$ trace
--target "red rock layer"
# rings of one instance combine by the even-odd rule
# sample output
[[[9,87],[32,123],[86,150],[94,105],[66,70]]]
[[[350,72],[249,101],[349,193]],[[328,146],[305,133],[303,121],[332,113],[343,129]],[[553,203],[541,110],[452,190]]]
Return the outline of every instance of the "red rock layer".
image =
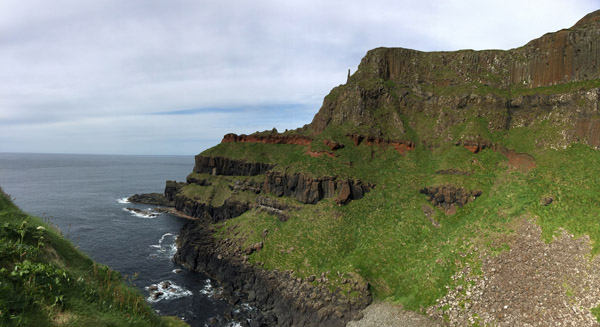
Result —
[[[234,142],[251,143],[278,144],[287,144],[302,145],[306,146],[311,145],[312,139],[307,137],[296,135],[282,135],[278,134],[270,135],[247,135],[243,134],[239,135],[233,133],[229,133],[224,136],[221,143],[230,143]]]

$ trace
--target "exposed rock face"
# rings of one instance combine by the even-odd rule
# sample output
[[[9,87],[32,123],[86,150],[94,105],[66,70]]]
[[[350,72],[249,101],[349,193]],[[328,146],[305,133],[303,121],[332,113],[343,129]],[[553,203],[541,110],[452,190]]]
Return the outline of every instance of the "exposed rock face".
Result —
[[[564,147],[575,141],[582,141],[594,147],[600,147],[600,118],[597,113],[600,107],[598,83],[592,83],[582,89],[574,87],[547,92],[526,92],[535,87],[549,87],[559,84],[600,79],[600,10],[587,16],[571,28],[547,34],[519,48],[503,51],[499,50],[442,52],[423,52],[400,48],[379,48],[369,51],[362,60],[358,70],[345,84],[332,90],[309,126],[313,134],[318,135],[330,125],[352,124],[366,137],[394,140],[415,140],[406,133],[408,126],[417,133],[419,140],[431,146],[438,146],[445,142],[454,141],[450,128],[464,123],[471,117],[482,117],[486,122],[486,128],[491,132],[520,127],[553,126],[559,131],[550,137],[540,137],[536,142],[538,147],[551,148]],[[420,126],[425,118],[432,122],[425,128]]]
[[[367,306],[371,301],[365,282],[355,281],[352,288],[359,294],[353,297],[347,297],[337,292],[330,292],[325,283],[314,285],[310,279],[305,280],[296,278],[289,272],[267,271],[247,263],[237,245],[213,238],[211,230],[201,221],[188,222],[182,229],[178,239],[178,250],[173,260],[190,269],[203,272],[220,282],[228,294],[248,302],[259,309],[251,318],[253,326],[308,326],[343,327],[347,321],[361,317],[360,310]]]
[[[325,145],[329,147],[331,151],[335,151],[341,149],[345,147],[345,145],[334,141],[333,140],[325,139],[323,142]]]
[[[469,202],[474,200],[483,193],[479,190],[470,191],[463,188],[458,188],[451,185],[443,185],[445,186],[426,187],[420,190],[420,193],[427,195],[432,204],[445,210],[447,214],[451,214],[455,212],[455,206],[462,207]]]
[[[286,222],[289,218],[287,212],[291,210],[298,210],[301,208],[291,206],[274,200],[266,197],[261,196],[257,198],[257,203],[253,206],[268,213],[276,216],[282,221]]]
[[[175,196],[179,191],[186,183],[167,180],[166,183],[164,193],[165,196],[168,201],[175,201]]]
[[[190,199],[179,194],[175,199],[175,209],[183,213],[188,216],[200,218],[207,218],[215,222],[239,216],[250,209],[250,204],[234,201],[226,200],[222,205],[217,207]]]
[[[244,135],[246,134],[238,135],[233,133],[229,133],[224,136],[221,143],[236,142],[254,143],[277,144],[289,144],[302,145],[309,146],[313,139],[303,136],[297,135],[283,135],[279,134],[263,135]]]
[[[166,195],[159,193],[149,193],[147,194],[135,194],[128,198],[129,202],[137,203],[153,205],[164,206],[173,206],[174,202],[164,196]]]
[[[266,179],[263,190],[267,193],[271,193],[277,196],[295,197],[300,202],[307,204],[315,204],[323,198],[333,197],[339,189],[340,191],[339,199],[338,203],[345,204],[351,200],[360,199],[373,187],[370,185],[366,185],[360,181],[350,180],[337,180],[333,177],[329,177],[313,178],[300,173],[290,175],[279,172],[267,172]]]
[[[195,158],[195,163],[194,172],[199,173],[207,173],[215,175],[246,176],[251,176],[263,174],[272,168],[273,165],[255,162],[255,163],[238,160],[222,157],[212,157],[197,155]]]
[[[369,136],[365,136],[358,134],[349,134],[348,136],[350,137],[356,146],[357,146],[364,142],[365,144],[369,145],[388,146],[392,146],[401,154],[414,149],[414,143],[410,141],[403,141],[391,140],[378,137]]]

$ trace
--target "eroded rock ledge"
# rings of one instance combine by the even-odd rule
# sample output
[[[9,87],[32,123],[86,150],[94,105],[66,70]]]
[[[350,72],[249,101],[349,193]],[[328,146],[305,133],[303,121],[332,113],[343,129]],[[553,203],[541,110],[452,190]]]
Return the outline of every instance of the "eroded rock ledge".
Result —
[[[189,221],[182,229],[178,238],[178,250],[173,260],[191,270],[200,271],[217,280],[223,286],[225,294],[230,294],[235,302],[241,300],[260,310],[251,313],[251,326],[313,326],[336,327],[345,326],[347,322],[353,319],[358,319],[363,315],[359,312],[371,302],[367,283],[363,281],[352,281],[353,296],[347,296],[338,290],[330,292],[326,282],[319,283],[313,278],[295,278],[292,272],[268,271],[247,262],[239,246],[231,241],[214,238],[213,233],[206,221]],[[324,282],[327,278],[320,278]]]
[[[279,134],[263,135],[247,135],[243,134],[239,135],[232,133],[224,135],[221,143],[229,143],[234,142],[253,143],[276,144],[287,144],[302,145],[306,146],[311,145],[312,139],[308,137],[297,135],[283,135]]]
[[[277,196],[295,197],[299,202],[307,204],[315,204],[322,199],[335,196],[336,192],[339,192],[336,202],[341,205],[353,200],[360,199],[375,186],[370,184],[366,184],[359,180],[348,180],[350,179],[339,180],[334,177],[327,177],[314,178],[301,173],[291,174],[271,171],[266,174],[266,178],[263,189],[265,193],[271,193]]]
[[[441,186],[426,187],[420,190],[420,193],[427,195],[429,200],[432,204],[441,208],[448,214],[452,214],[456,212],[456,205],[460,208],[469,202],[473,201],[483,193],[479,190],[468,190],[450,185],[445,185]]]
[[[243,176],[253,176],[263,174],[274,167],[273,165],[265,163],[255,162],[247,162],[245,161],[222,157],[217,157],[197,155],[195,158],[195,163],[194,172],[199,173],[206,173],[216,175]]]
[[[378,137],[359,135],[361,134],[348,134],[347,136],[352,139],[352,140],[356,146],[360,145],[362,142],[368,145],[389,146],[393,146],[398,152],[402,154],[409,151],[413,150],[415,146],[414,142],[402,140],[392,140]]]

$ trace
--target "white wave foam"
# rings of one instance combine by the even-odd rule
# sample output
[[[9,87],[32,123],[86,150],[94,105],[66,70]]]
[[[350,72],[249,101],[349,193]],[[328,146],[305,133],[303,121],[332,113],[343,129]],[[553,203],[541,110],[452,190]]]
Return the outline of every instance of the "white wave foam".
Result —
[[[166,280],[146,287],[144,288],[150,292],[150,294],[146,300],[151,303],[155,303],[164,300],[171,300],[179,298],[193,295],[192,292],[180,286],[175,284],[171,280]]]
[[[157,244],[150,245],[151,248],[156,249],[150,254],[149,258],[163,258],[170,259],[174,256],[177,251],[176,242],[177,235],[170,233],[166,233],[162,235]]]
[[[128,208],[124,208],[122,209],[128,212],[133,216],[140,218],[148,219],[152,219],[156,218],[161,214],[159,213],[153,212],[151,208],[146,209],[148,210],[137,211],[131,210]]]
[[[200,290],[200,293],[209,297],[213,297],[215,294],[219,294],[223,291],[222,290],[221,288],[215,288],[212,284],[210,279],[207,279],[206,278],[204,287]]]
[[[129,198],[130,197],[126,197],[118,199],[117,198],[117,202],[123,204],[125,204],[130,203]]]

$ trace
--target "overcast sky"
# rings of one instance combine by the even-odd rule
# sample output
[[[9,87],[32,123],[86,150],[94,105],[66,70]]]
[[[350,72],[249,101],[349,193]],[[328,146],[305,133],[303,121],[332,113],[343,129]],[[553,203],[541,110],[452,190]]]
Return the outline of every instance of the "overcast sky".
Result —
[[[600,8],[599,0],[504,0],[500,1],[408,0],[335,1],[317,0],[230,1],[184,0],[0,0],[0,152],[112,153],[117,154],[196,154],[220,141],[225,132],[248,133],[275,127],[281,131],[308,124],[321,105],[323,97],[334,87],[345,82],[349,67],[353,73],[367,50],[380,46],[413,48],[418,50],[505,49],[517,47],[546,33],[569,27],[586,14]]]

